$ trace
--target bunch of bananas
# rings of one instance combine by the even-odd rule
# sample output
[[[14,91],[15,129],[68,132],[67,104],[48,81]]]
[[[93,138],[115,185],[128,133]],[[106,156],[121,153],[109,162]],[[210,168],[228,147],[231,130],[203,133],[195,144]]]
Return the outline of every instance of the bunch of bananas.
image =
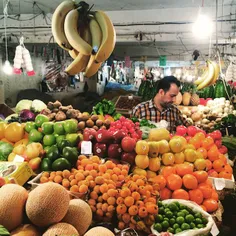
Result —
[[[52,33],[55,40],[60,47],[68,51],[70,55],[74,60],[65,70],[69,75],[74,75],[84,71],[84,75],[88,78],[95,74],[98,70],[103,62],[108,59],[115,47],[116,35],[114,27],[109,17],[102,11],[90,12],[88,3],[82,2],[78,4],[71,0],[67,0],[62,2],[56,9],[52,18]]]
[[[214,84],[218,78],[220,73],[220,69],[218,64],[216,62],[209,60],[207,60],[207,67],[203,74],[193,83],[198,86],[197,87],[198,90],[202,89],[206,87]]]

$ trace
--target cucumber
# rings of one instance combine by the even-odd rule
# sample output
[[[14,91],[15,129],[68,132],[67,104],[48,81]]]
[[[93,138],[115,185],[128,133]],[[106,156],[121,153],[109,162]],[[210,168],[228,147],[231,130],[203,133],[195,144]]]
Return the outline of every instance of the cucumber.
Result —
[[[215,87],[215,98],[219,98],[227,96],[226,95],[226,94],[223,82],[222,80],[218,80]]]

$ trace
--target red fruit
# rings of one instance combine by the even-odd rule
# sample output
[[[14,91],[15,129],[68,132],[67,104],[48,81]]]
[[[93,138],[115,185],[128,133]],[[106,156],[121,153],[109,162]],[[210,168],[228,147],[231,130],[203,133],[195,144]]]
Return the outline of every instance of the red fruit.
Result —
[[[197,129],[197,133],[201,132],[202,133],[206,136],[206,132],[203,130],[199,128]]]
[[[96,134],[96,138],[97,142],[102,143],[107,143],[113,139],[112,133],[110,131],[103,129],[99,129],[101,130],[98,130]]]
[[[90,141],[94,140],[97,132],[95,132],[97,131],[91,128],[85,128],[83,134],[83,140],[86,141]]]
[[[122,150],[120,144],[110,144],[108,148],[108,157],[116,159],[119,159],[121,156]]]
[[[226,154],[228,151],[227,147],[226,147],[223,145],[218,149],[221,154]]]
[[[222,138],[222,135],[220,131],[218,130],[216,130],[212,132],[213,136],[214,134],[215,140],[218,140]]]
[[[106,157],[107,149],[106,144],[102,143],[96,143],[93,148],[93,154],[99,156],[99,157],[104,158]]]
[[[137,154],[133,151],[133,152],[126,153],[128,152],[126,152],[122,153],[121,158],[121,160],[126,162],[130,164],[130,165],[134,165],[135,163],[135,158]]]
[[[121,142],[121,146],[124,151],[126,152],[130,152],[134,151],[134,150],[136,143],[135,139],[132,138],[127,136],[128,137],[124,137]]]
[[[215,145],[218,147],[216,148],[221,148],[222,146],[222,140],[215,140]]]
[[[4,185],[6,183],[4,178],[2,177],[0,177],[0,187]]]
[[[115,129],[113,133],[113,136],[116,142],[119,143],[120,143],[122,139],[126,136],[126,133],[125,132],[121,130],[117,130]]]
[[[176,134],[182,136],[184,136],[187,132],[187,128],[185,126],[181,125],[179,126],[177,126],[176,130]]]
[[[186,136],[185,138],[188,143],[189,141],[189,140],[193,137],[189,136]]]
[[[218,173],[213,169],[212,169],[208,171],[208,175],[211,177],[213,177],[217,178],[218,177]]]
[[[187,133],[188,135],[193,137],[197,132],[197,127],[193,126],[189,126],[187,129]]]

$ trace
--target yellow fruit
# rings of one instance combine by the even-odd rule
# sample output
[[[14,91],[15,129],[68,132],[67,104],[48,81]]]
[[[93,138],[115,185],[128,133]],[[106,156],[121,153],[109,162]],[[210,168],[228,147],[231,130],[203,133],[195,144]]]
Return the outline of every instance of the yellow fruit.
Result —
[[[162,140],[158,142],[159,149],[159,153],[162,154],[169,152],[170,150],[168,141],[164,140]]]
[[[14,143],[20,141],[22,138],[23,140],[24,134],[24,128],[22,124],[21,126],[21,124],[17,122],[14,122],[9,124],[5,127],[4,134],[5,138],[9,141]]]
[[[142,175],[146,177],[147,177],[147,171],[146,171],[143,169],[136,167],[135,167],[133,171],[133,174]]]
[[[159,147],[158,142],[152,141],[147,143],[149,144],[149,149],[148,156],[153,158],[158,156],[159,151]]]
[[[74,200],[70,200],[69,207],[65,217],[63,218],[62,222],[65,222],[74,226],[79,233],[79,235],[83,235],[88,229],[92,222],[92,212],[90,206],[84,201],[80,199],[72,199]]]
[[[14,148],[12,152],[18,155],[23,155],[25,153],[26,149],[26,145],[25,144],[21,144],[15,147]]]
[[[196,150],[195,146],[192,144],[187,144],[185,147],[185,149],[191,149]]]
[[[149,167],[148,165],[149,170],[156,172],[157,171],[160,169],[160,159],[157,157],[153,158],[150,158],[149,161]]]
[[[169,145],[172,152],[177,153],[182,152],[185,148],[185,147],[187,144],[187,142],[185,138],[181,137],[176,137],[178,138],[174,138],[169,141]]]
[[[93,228],[92,228],[83,235],[86,236],[96,236],[94,235],[99,236],[115,236],[110,230],[104,227],[98,226]]]
[[[32,143],[28,145],[27,145],[25,153],[27,157],[27,158],[31,159],[35,158],[39,156],[39,152],[38,147],[37,149],[33,143]]]
[[[169,141],[170,139],[170,134],[168,130],[164,128],[159,128],[161,129],[151,129],[150,133],[149,134],[149,140],[152,141],[158,141],[165,140]]]
[[[147,155],[136,155],[135,160],[135,162],[136,166],[142,169],[146,169],[149,165],[149,159]]]
[[[22,139],[15,143],[14,146],[15,147],[22,144],[27,145],[29,141],[29,140],[25,138],[23,139]]]
[[[162,156],[162,161],[165,166],[172,165],[173,165],[175,161],[175,157],[173,153],[164,153]]]
[[[147,179],[153,178],[154,177],[158,175],[154,172],[150,170],[148,170],[146,171],[147,175]]]
[[[176,153],[174,154],[175,158],[175,164],[180,164],[184,163],[185,159],[185,156],[183,152],[178,152],[180,153]]]
[[[206,167],[206,161],[203,157],[202,159],[196,159],[194,163],[194,166],[196,170],[204,170]]]
[[[189,162],[194,162],[196,160],[197,156],[197,154],[195,150],[191,149],[185,149],[184,153],[185,157],[185,160]]]
[[[41,227],[45,227],[55,223],[59,222],[63,219],[66,214],[68,210],[70,199],[69,195],[66,189],[62,186],[56,183],[48,182],[38,186],[30,192],[28,199],[26,203],[26,213],[30,221],[35,225]]]
[[[61,235],[74,235],[79,236],[78,231],[71,225],[67,223],[58,223],[56,224],[55,224],[49,227],[43,235],[44,236]],[[82,225],[82,222],[81,223]]]
[[[14,158],[15,158],[16,154],[12,152],[12,153],[9,154],[8,158],[8,162],[13,162]]]
[[[36,228],[35,226],[28,224],[24,224],[26,225],[22,225],[17,228],[13,231],[11,232],[11,236],[40,236],[41,234]]]
[[[147,142],[143,140],[139,140],[136,144],[135,150],[138,155],[147,155],[149,151],[149,146],[148,142]]]
[[[0,139],[4,138],[5,137],[4,134],[5,129],[7,125],[8,124],[4,122],[0,122]]]
[[[10,231],[21,225],[23,221],[24,215],[24,211],[25,203],[27,199],[28,195],[28,193],[25,188],[22,187],[16,184],[6,184],[0,188],[0,224],[4,226],[6,229]]]
[[[204,159],[204,158],[203,154],[199,151],[196,151],[197,156],[196,159]]]

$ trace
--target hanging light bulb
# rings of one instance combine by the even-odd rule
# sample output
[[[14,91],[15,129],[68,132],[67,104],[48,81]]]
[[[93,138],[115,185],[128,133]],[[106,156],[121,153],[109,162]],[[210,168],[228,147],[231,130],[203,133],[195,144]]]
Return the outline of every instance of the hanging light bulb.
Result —
[[[7,60],[6,60],[3,66],[3,72],[8,75],[11,75],[12,73],[13,68],[12,67],[9,61]]]

